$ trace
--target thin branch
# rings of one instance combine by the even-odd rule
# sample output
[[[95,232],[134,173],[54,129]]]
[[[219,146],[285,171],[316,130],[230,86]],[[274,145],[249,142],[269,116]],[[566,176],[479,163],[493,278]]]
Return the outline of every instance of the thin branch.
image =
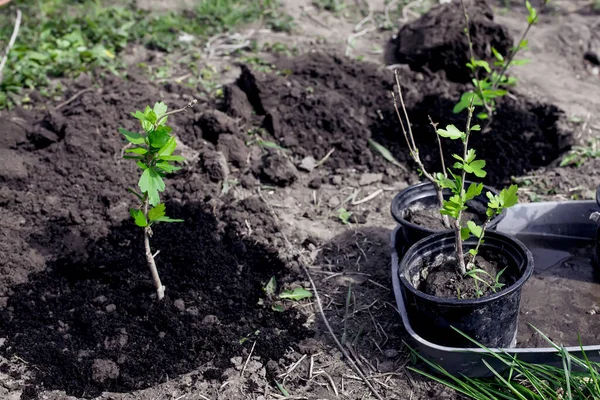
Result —
[[[197,105],[197,101],[196,99],[192,99],[187,105],[179,109],[173,110],[164,114],[161,117],[156,123],[157,127],[167,116],[171,115],[185,111],[189,108],[192,108],[196,103]]]
[[[157,294],[158,300],[163,300],[165,291],[165,286],[163,286],[159,276],[155,261],[151,249],[149,239],[151,235],[151,227],[144,227],[144,239],[145,253],[148,265],[150,269],[155,286]],[[149,201],[146,195],[144,202],[143,209],[146,220],[148,220],[148,211]]]
[[[0,84],[3,79],[3,70],[8,58],[9,53],[15,42],[18,35],[22,17],[21,9],[17,9],[17,15],[12,35],[7,46],[5,50],[4,56],[0,62]]]
[[[256,343],[256,339],[253,344],[250,352],[248,356],[240,373],[240,377],[242,377],[252,356]]]
[[[447,178],[447,172],[445,162],[441,140],[441,138],[437,133],[437,127],[440,123],[434,123],[430,115],[428,115],[429,120],[434,130],[436,137],[439,149],[440,156],[442,167],[444,177]]]
[[[87,92],[94,90],[93,86],[79,91],[72,96],[67,100],[59,104],[55,107],[55,110],[58,110],[63,107],[69,104],[78,98],[78,97]]]

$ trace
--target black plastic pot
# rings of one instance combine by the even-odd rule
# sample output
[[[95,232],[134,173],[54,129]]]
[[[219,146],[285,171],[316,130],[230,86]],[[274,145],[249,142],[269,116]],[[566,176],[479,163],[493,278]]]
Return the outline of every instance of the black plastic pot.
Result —
[[[398,193],[392,201],[391,212],[394,219],[403,227],[404,241],[405,246],[409,246],[426,237],[442,231],[417,225],[405,219],[406,212],[413,204],[420,203],[425,206],[438,207],[438,198],[433,184],[429,182],[424,182],[407,188]],[[481,195],[470,201],[468,205],[473,209],[481,213],[485,216],[488,200],[486,194],[488,191],[494,194],[499,194],[496,190],[485,185]],[[493,218],[488,226],[488,230],[494,230],[507,213],[505,211]],[[449,198],[451,194],[450,190],[446,189],[442,192],[445,198]],[[467,187],[471,182],[465,181]]]
[[[489,347],[510,348],[516,345],[517,322],[522,288],[533,272],[533,255],[519,240],[505,234],[491,231],[486,232],[485,240],[480,249],[481,254],[491,253],[500,254],[506,258],[507,268],[503,275],[509,281],[504,289],[494,294],[476,299],[467,299],[439,298],[424,293],[416,289],[412,282],[419,277],[422,270],[427,267],[425,260],[433,260],[437,255],[453,253],[455,241],[453,231],[444,231],[430,236],[417,242],[406,253],[400,263],[398,272],[402,296],[410,323],[417,334],[430,342],[447,347],[471,347],[472,343],[457,332],[452,327],[456,328],[484,345]],[[464,243],[466,250],[476,246],[476,238],[472,237]]]

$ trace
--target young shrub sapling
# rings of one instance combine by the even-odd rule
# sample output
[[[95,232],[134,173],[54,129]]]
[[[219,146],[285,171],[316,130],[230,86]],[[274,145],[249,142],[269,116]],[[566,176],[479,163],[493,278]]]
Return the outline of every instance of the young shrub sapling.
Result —
[[[469,147],[469,139],[472,133],[481,130],[479,125],[471,125],[474,109],[472,102],[468,107],[468,113],[465,130],[462,131],[453,125],[449,125],[444,129],[435,129],[438,137],[462,141],[462,155],[452,154],[453,158],[457,160],[454,165],[443,172],[433,174],[427,171],[419,156],[419,151],[416,145],[410,122],[403,98],[398,72],[395,73],[398,96],[393,91],[394,104],[409,151],[410,155],[417,164],[419,170],[435,187],[441,202],[440,212],[442,216],[451,217],[450,226],[455,235],[455,256],[457,263],[457,272],[460,277],[473,277],[476,283],[482,280],[477,274],[483,270],[476,269],[475,262],[487,228],[492,218],[500,214],[504,210],[518,203],[517,191],[518,187],[514,185],[504,189],[497,195],[487,192],[488,201],[485,221],[482,225],[478,225],[473,221],[463,221],[463,213],[468,207],[468,202],[474,199],[482,193],[484,184],[472,182],[467,188],[465,182],[468,175],[473,175],[477,178],[483,178],[487,175],[484,169],[486,164],[484,160],[477,160],[475,150]],[[463,251],[463,242],[472,235],[479,239],[475,249],[470,249],[467,258]],[[501,287],[498,283],[500,275],[496,275],[494,284],[488,285],[493,292]],[[449,189],[452,195],[447,199],[443,198],[442,189]],[[398,104],[398,97],[402,108],[406,124],[401,116]]]
[[[137,207],[131,208],[130,213],[136,225],[143,229],[145,253],[156,289],[158,301],[164,297],[165,288],[161,282],[155,262],[155,258],[159,252],[152,254],[149,240],[152,235],[152,225],[161,222],[183,222],[183,220],[170,218],[166,215],[165,204],[160,202],[160,192],[165,191],[165,184],[163,178],[168,174],[181,169],[171,163],[185,161],[184,157],[173,154],[177,146],[176,137],[171,133],[173,129],[166,125],[168,116],[181,112],[195,105],[197,101],[193,100],[183,108],[167,112],[167,106],[162,102],[156,102],[153,108],[147,106],[144,111],[137,111],[131,115],[140,122],[143,133],[132,132],[119,127],[119,132],[123,135],[128,143],[123,158],[134,160],[142,172],[138,182],[139,192],[129,188],[127,190],[136,196],[139,201]]]

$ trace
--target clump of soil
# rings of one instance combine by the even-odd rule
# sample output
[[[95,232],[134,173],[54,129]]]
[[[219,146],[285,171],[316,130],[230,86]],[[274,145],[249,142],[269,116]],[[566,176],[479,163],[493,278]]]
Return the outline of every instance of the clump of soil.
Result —
[[[467,83],[471,81],[472,77],[466,65],[469,61],[469,51],[468,40],[465,34],[465,16],[460,2],[454,1],[433,8],[420,18],[402,26],[397,35],[395,56],[397,63],[407,64],[413,69],[419,71],[444,71],[448,79],[457,82]],[[492,63],[495,59],[492,52],[492,47],[505,56],[513,45],[513,39],[506,28],[494,22],[493,11],[485,0],[466,0],[466,7],[470,22],[469,27],[475,57]]]
[[[418,286],[419,290],[430,295],[442,298],[471,299],[493,294],[494,290],[489,285],[493,286],[496,282],[495,278],[507,265],[503,257],[485,252],[477,256],[474,263],[476,268],[485,271],[489,276],[484,273],[479,273],[478,277],[486,281],[488,285],[481,282],[477,282],[474,278],[468,277],[460,277],[457,273],[457,260],[454,254],[446,254],[436,258],[434,262],[430,264],[426,270],[422,270],[421,275],[421,282]],[[501,274],[498,281],[504,286],[512,284],[505,275]],[[465,262],[470,261],[471,256],[465,256]],[[482,291],[478,294],[478,290]]]

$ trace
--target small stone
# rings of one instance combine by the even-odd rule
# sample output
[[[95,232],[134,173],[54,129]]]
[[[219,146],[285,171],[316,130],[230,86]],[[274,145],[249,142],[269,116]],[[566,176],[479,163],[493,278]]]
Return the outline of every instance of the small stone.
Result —
[[[259,361],[253,360],[251,360],[247,363],[245,372],[249,373],[253,373],[258,371],[264,366]]]
[[[3,347],[6,341],[6,338],[0,338],[0,348]]]
[[[235,366],[236,369],[241,370],[243,364],[243,360],[242,357],[238,356],[237,356],[230,359],[231,363]]]
[[[359,181],[359,185],[361,186],[365,186],[380,182],[381,182],[383,178],[383,174],[381,173],[366,173],[361,176],[361,177]]]
[[[312,172],[316,166],[316,162],[315,158],[311,156],[308,156],[303,159],[298,167],[298,169],[308,172]]]
[[[342,184],[342,177],[338,175],[336,175],[331,178],[331,184],[334,185],[338,186]]]
[[[388,358],[396,358],[398,355],[398,351],[394,349],[388,349],[384,351],[385,356]]]
[[[219,323],[219,318],[214,315],[206,315],[202,321],[202,324],[209,325],[213,325]]]
[[[186,313],[187,313],[193,316],[197,316],[199,315],[199,311],[197,307],[190,307],[186,309]]]
[[[297,170],[293,163],[284,155],[279,153],[269,153],[262,157],[260,168],[260,177],[266,181],[275,185],[283,187],[291,184],[297,180]]]
[[[592,309],[588,311],[587,314],[592,315],[594,315],[598,312],[594,309]]]
[[[93,299],[92,302],[100,304],[105,303],[107,300],[108,299],[104,296],[102,295]]]
[[[159,332],[159,335],[158,335],[160,339],[163,339],[166,335],[166,333],[164,332]]]
[[[183,300],[182,299],[178,299],[174,301],[174,305],[178,310],[182,312],[185,311],[185,304]]]
[[[110,304],[105,307],[107,313],[108,312],[114,312],[116,309],[116,305],[114,304]]]
[[[380,364],[379,365],[379,372],[385,373],[394,371],[394,362],[392,361],[385,361]]]
[[[98,383],[103,383],[108,380],[114,380],[118,378],[119,374],[119,369],[116,363],[110,360],[104,359],[95,359],[92,366],[92,380]]]
[[[336,196],[332,196],[328,201],[328,206],[331,208],[337,207],[340,203],[341,202],[339,198]]]

